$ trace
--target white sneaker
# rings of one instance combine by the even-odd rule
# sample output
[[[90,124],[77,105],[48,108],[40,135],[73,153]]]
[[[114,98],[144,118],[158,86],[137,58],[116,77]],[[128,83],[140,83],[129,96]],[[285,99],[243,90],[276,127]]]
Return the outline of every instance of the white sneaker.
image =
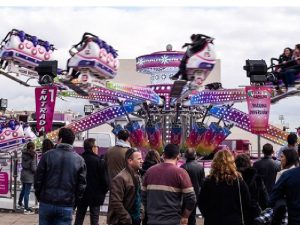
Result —
[[[37,204],[38,205],[34,205],[30,208],[35,209],[39,209],[39,205]]]
[[[24,206],[23,205],[19,205],[19,204],[15,207],[18,209],[24,209]]]
[[[31,209],[29,207],[28,209],[24,209],[24,214],[27,215],[31,215],[36,213]]]
[[[295,91],[298,89],[295,87],[288,87],[288,92]]]

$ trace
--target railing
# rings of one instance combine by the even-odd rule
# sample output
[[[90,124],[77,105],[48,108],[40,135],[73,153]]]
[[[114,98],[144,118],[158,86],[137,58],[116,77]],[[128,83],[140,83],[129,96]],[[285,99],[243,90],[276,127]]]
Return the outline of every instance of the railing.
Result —
[[[0,152],[0,200],[3,199],[11,199],[12,201],[12,208],[15,212],[16,209],[17,189],[18,165],[18,154],[16,149],[15,151],[9,152]]]

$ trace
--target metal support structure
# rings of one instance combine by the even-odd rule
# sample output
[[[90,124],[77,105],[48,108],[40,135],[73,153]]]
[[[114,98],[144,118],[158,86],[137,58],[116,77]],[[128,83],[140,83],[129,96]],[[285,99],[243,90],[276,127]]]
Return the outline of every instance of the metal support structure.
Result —
[[[17,82],[22,85],[28,87],[32,87],[30,85],[23,81],[18,79],[11,75],[1,70],[0,69],[0,74],[1,74],[12,80]]]
[[[18,174],[17,174],[18,156],[17,151],[14,151],[13,154],[13,164],[14,168],[13,173],[14,182],[13,195],[13,211],[16,211],[17,197],[17,178]]]
[[[257,145],[258,149],[257,147],[258,155],[258,159],[261,159],[261,136],[259,135],[257,135]]]
[[[94,110],[94,106],[92,105],[84,105],[84,112],[86,116],[89,115],[91,115],[92,114]],[[87,137],[85,138],[89,138],[89,128],[87,131]]]
[[[181,115],[180,118],[181,116],[182,133],[181,141],[180,145],[182,149],[184,143],[188,136],[188,134],[190,127],[188,125],[189,117],[185,115]]]

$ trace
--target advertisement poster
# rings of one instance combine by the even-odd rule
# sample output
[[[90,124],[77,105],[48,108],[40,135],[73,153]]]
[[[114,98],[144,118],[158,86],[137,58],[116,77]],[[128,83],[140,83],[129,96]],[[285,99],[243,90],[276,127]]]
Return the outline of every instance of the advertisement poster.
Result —
[[[9,190],[8,185],[9,187],[8,173],[4,172],[0,172],[0,194],[3,194],[4,195],[8,193],[8,188]]]
[[[267,130],[269,123],[269,115],[271,99],[271,89],[267,87],[261,86],[247,86],[246,89],[246,95],[248,107],[251,132],[255,134],[262,134],[267,132]]]
[[[36,110],[37,132],[40,133],[45,133],[50,132],[52,127],[52,123],[55,105],[56,96],[57,92],[57,88],[52,86],[47,86],[43,87],[37,87],[35,90],[36,106]]]

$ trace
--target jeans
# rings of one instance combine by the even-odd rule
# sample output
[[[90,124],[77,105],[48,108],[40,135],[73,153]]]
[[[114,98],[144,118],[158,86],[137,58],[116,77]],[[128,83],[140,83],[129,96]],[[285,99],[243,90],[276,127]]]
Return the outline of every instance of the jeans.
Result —
[[[24,208],[27,209],[28,209],[30,191],[31,189],[32,183],[22,183],[22,188],[19,198],[18,204],[21,205],[22,205],[23,197],[24,199]]]
[[[79,204],[77,207],[76,216],[74,225],[82,225],[84,220],[88,205],[89,204]],[[89,206],[90,210],[90,224],[93,225],[98,225],[99,223],[100,206]]]
[[[294,85],[295,83],[295,77],[298,72],[296,69],[289,69],[285,71],[285,75],[286,87],[290,87]]]
[[[286,87],[289,87],[294,86],[295,82],[296,76],[300,71],[300,65],[296,65],[294,66],[286,68],[284,71],[282,71],[283,80],[285,84]]]
[[[44,203],[40,202],[39,209],[39,225],[72,225],[72,221],[73,207],[65,207],[49,204]]]

